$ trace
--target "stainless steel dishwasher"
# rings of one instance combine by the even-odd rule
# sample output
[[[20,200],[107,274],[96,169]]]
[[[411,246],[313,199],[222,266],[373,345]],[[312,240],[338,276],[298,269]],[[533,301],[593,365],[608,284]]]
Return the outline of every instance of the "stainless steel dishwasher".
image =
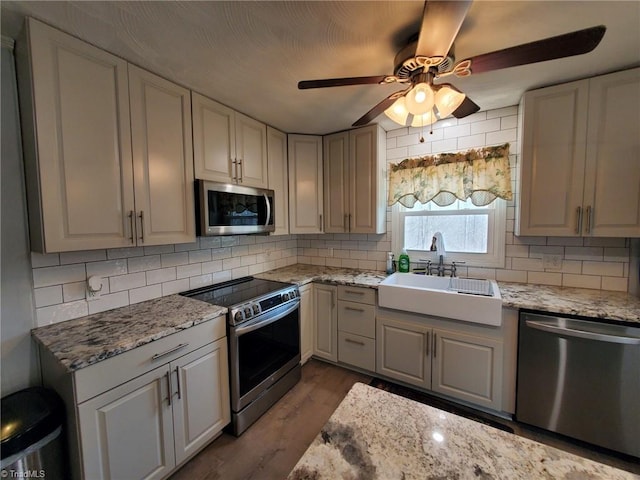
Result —
[[[640,328],[628,326],[521,312],[520,316],[516,410],[516,420],[640,458]]]

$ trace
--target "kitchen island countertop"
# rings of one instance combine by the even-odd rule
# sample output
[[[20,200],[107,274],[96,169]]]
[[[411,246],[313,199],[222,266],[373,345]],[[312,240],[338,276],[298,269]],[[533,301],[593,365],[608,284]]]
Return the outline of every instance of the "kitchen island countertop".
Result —
[[[599,290],[514,283],[498,282],[503,304],[503,306],[518,309],[527,309],[560,314],[565,314],[633,323],[640,323],[640,299],[627,293]],[[387,275],[382,272],[300,264],[296,264],[259,274],[255,277],[303,285],[312,282],[321,282],[375,288]]]
[[[573,479],[582,478],[610,480],[639,479],[636,475],[553,448],[542,444],[360,383],[356,383],[325,425],[289,475],[287,480],[350,478],[400,480],[418,479],[422,480],[451,478],[466,479],[488,478],[497,479]]]

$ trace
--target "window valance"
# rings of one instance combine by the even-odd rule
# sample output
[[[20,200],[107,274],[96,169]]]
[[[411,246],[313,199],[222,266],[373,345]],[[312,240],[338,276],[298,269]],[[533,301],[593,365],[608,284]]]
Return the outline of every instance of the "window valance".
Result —
[[[397,202],[411,209],[416,202],[425,203],[431,201],[441,206],[451,205],[456,199],[465,200],[470,199],[475,206],[487,205],[497,198],[511,200],[512,196],[509,157],[509,144],[470,150],[462,153],[447,153],[423,157],[406,159],[397,164],[390,164],[389,173],[388,206]]]

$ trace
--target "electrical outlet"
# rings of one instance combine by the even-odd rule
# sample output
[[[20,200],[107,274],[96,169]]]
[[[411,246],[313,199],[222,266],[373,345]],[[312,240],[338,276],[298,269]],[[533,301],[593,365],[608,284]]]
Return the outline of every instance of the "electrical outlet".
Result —
[[[561,254],[543,254],[542,258],[543,268],[548,269],[561,269],[562,267],[563,259]]]

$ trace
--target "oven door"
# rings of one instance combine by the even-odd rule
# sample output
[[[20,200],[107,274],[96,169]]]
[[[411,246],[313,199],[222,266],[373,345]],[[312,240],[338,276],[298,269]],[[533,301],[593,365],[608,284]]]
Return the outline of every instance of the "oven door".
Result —
[[[239,412],[300,362],[299,298],[248,322],[229,328],[230,356],[231,406],[233,412]]]

